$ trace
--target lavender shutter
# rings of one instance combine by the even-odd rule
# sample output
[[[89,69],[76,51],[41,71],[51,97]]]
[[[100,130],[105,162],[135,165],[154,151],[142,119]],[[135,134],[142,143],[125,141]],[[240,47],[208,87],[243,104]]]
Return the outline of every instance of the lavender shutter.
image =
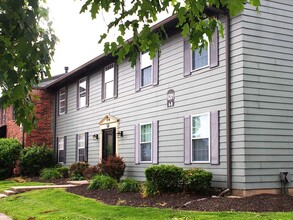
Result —
[[[105,100],[105,69],[104,67],[102,73],[101,88],[101,101],[104,102]]]
[[[86,105],[88,108],[89,104],[89,88],[90,90],[89,86],[90,82],[89,84],[89,76],[87,76],[86,79]]]
[[[88,162],[88,140],[89,142],[88,138],[89,134],[87,131],[85,134],[85,151],[84,156],[85,154],[84,159],[85,160],[83,161]]]
[[[141,76],[140,71],[141,73],[140,60],[140,54],[139,54],[136,61],[135,72],[135,90],[136,92],[140,91],[141,87]]]
[[[185,38],[184,41],[184,59],[183,57],[184,61],[184,76],[189,76],[191,73],[191,49],[190,45],[189,38]]]
[[[76,144],[75,155],[75,159],[77,163],[79,161],[78,152],[78,133],[76,136]]]
[[[191,164],[191,154],[190,156],[191,150],[191,118],[190,116],[186,116],[184,119],[184,163],[187,164]]]
[[[140,125],[138,124],[137,123],[134,127],[135,132],[134,134],[135,138],[134,136],[135,144],[135,164],[140,164]]]
[[[211,112],[211,148],[211,154],[210,152],[211,158],[211,164],[217,165],[218,163],[219,165],[219,115],[218,111],[214,111],[216,112]]]
[[[152,75],[153,73],[153,85],[158,85],[159,81],[159,53],[158,51],[153,59],[153,63],[152,66],[153,70]]]
[[[67,136],[64,136],[64,158],[63,163],[66,164],[66,160],[67,150]]]
[[[118,96],[118,64],[116,63],[114,63],[114,91],[113,95],[114,93],[114,98],[117,98]]]
[[[152,124],[152,160],[153,164],[158,164],[158,121],[153,121]]]
[[[219,40],[218,33],[218,28],[216,27],[212,38],[212,42],[210,44],[210,67],[215,67],[219,65],[219,47],[218,44],[219,46],[218,38]]]

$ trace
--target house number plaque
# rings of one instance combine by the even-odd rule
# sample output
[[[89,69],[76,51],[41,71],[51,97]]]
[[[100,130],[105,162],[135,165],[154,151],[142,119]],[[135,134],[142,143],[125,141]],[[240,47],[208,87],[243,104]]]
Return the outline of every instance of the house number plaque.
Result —
[[[175,91],[172,89],[170,89],[167,93],[167,107],[173,107],[175,104]]]

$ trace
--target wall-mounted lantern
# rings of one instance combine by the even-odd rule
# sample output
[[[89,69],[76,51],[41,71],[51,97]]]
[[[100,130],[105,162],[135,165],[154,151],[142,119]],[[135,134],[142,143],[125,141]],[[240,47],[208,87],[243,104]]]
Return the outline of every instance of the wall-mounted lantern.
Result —
[[[94,139],[98,140],[99,139],[99,135],[98,134],[94,134],[93,136],[93,140]]]
[[[117,133],[118,137],[123,137],[123,131],[121,131]]]

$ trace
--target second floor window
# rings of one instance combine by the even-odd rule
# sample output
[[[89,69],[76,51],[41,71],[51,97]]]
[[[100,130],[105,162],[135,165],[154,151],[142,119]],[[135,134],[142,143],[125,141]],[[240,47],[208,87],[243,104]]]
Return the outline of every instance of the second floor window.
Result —
[[[152,61],[149,56],[149,53],[145,53],[141,54],[141,86],[143,87],[152,84]]]
[[[66,111],[66,88],[64,87],[60,89],[59,92],[59,115],[64,114]]]
[[[114,64],[111,64],[106,67],[105,68],[105,73],[104,71],[105,77],[104,75],[105,79],[105,92],[104,90],[105,94],[105,98],[108,99],[113,97],[114,95]]]
[[[199,49],[195,49],[192,53],[192,70],[195,70],[203,68],[209,65],[209,47],[205,47],[207,48],[204,48],[200,51]]]
[[[85,77],[79,80],[78,93],[78,108],[82,108],[87,106],[88,104],[88,88],[87,77]]]

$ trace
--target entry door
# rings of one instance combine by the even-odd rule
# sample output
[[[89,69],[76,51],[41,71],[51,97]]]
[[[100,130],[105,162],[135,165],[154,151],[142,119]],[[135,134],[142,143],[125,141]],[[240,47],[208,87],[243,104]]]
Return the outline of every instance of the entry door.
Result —
[[[109,156],[114,156],[116,153],[116,129],[114,128],[111,128],[103,130],[102,148],[102,158],[105,159]]]

